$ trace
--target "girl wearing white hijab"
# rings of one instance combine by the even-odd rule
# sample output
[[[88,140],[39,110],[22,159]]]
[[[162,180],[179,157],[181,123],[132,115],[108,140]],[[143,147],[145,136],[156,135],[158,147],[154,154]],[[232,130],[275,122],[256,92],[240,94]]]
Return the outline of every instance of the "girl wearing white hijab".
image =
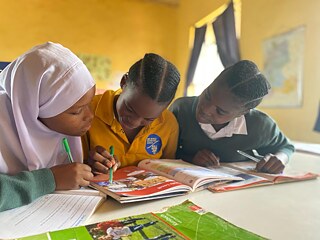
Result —
[[[59,44],[48,42],[48,43],[34,47],[6,67],[0,74],[0,104],[1,108],[0,121],[0,127],[1,131],[0,140],[0,211],[26,204],[43,195],[59,189],[72,189],[88,185],[92,175],[90,167],[82,163],[81,137],[90,127],[93,116],[89,106],[95,91],[95,83],[87,68],[79,58],[68,49]],[[65,136],[68,140],[74,161],[79,163],[68,164],[68,156],[63,148],[62,140]]]

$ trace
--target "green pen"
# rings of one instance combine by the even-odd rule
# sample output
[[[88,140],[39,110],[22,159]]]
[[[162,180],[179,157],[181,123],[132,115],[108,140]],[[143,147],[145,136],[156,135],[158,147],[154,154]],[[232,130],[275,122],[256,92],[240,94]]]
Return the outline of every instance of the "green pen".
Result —
[[[109,183],[112,184],[113,180],[113,168],[112,166],[109,170]],[[111,145],[109,149],[109,152],[112,158],[114,155],[114,147]]]
[[[70,148],[68,142],[67,138],[63,138],[62,142],[65,150],[68,156],[69,162],[72,163],[74,162],[73,159]]]

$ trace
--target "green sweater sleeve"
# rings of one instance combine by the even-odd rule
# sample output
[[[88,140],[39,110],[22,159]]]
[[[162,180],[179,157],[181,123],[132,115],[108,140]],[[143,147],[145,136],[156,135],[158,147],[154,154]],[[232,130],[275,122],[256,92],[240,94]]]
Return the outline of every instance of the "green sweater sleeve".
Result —
[[[39,197],[52,192],[55,190],[55,182],[54,177],[50,169],[38,169],[40,170],[28,171],[24,171],[12,176],[4,174],[0,174],[0,211],[2,211],[18,207],[29,203],[33,201]]]

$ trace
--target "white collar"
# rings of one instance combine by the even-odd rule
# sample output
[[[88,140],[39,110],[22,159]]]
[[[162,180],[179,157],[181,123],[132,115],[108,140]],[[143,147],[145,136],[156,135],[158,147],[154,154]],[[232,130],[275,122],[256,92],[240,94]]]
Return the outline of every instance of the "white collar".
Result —
[[[230,121],[228,125],[221,129],[217,132],[216,131],[211,124],[207,124],[199,123],[199,124],[201,128],[210,139],[214,140],[219,138],[228,137],[232,137],[234,134],[247,135],[247,131],[246,122],[244,115],[241,116]]]

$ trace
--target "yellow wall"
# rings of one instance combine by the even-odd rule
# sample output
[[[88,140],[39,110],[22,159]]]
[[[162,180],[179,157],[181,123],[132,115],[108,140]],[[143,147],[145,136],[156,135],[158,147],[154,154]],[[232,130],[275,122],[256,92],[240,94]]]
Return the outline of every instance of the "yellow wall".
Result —
[[[112,62],[112,75],[127,71],[130,66],[147,52],[155,52],[172,61],[176,59],[177,27],[177,7],[162,4],[152,3],[142,0],[58,0],[52,1],[48,0],[16,0],[12,1],[0,0],[1,11],[0,18],[0,61],[11,61],[33,46],[48,41],[58,42],[69,48],[76,53],[84,53],[104,55],[110,58]],[[101,83],[99,87],[103,87]]]
[[[190,52],[189,43],[190,28],[198,21],[228,2],[227,0],[180,0],[180,6],[171,6],[144,0],[58,0],[54,1],[34,0],[18,0],[10,1],[0,0],[1,11],[0,18],[0,60],[10,61],[34,45],[50,40],[61,43],[77,53],[84,53],[104,55],[112,59],[112,75],[125,71],[146,52],[155,52],[171,60],[179,68],[184,81]],[[303,92],[303,104],[302,108],[286,109],[263,109],[275,119],[283,131],[292,139],[320,143],[320,134],[312,131],[320,98],[320,69],[317,65],[320,61],[320,33],[319,29],[320,21],[318,10],[320,6],[320,1],[316,0],[303,1],[299,0],[242,0],[241,52],[243,58],[253,60],[262,68],[262,40],[301,25],[306,25],[306,37]],[[182,96],[183,81],[179,88],[177,96]],[[101,82],[99,87],[103,87]]]
[[[242,0],[242,7],[241,46],[242,58],[254,60],[261,68],[263,65],[262,41],[267,38],[290,30],[302,25],[306,27],[304,62],[303,81],[303,103],[302,107],[293,108],[269,109],[262,109],[274,118],[277,122],[282,130],[291,138],[295,140],[320,143],[320,134],[313,131],[318,109],[320,97],[320,28],[320,18],[319,13],[320,5],[320,1],[316,0],[300,1],[302,0]]]

